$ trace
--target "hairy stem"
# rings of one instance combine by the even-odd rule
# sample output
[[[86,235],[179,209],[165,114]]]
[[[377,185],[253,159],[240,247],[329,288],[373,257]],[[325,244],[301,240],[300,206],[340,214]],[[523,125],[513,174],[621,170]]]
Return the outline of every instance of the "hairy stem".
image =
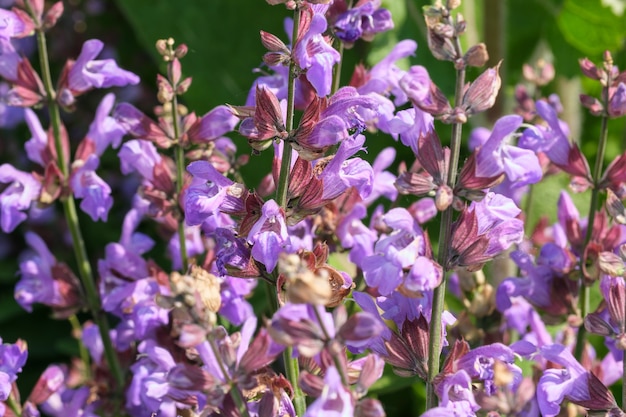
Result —
[[[105,353],[110,370],[118,386],[118,390],[122,391],[124,384],[124,375],[109,334],[109,325],[105,314],[101,308],[101,304],[94,277],[88,257],[84,240],[82,235],[74,199],[71,194],[61,199],[67,224],[71,234],[74,251],[80,278],[85,291],[88,306],[97,325],[103,342]],[[36,30],[40,63],[46,95],[51,126],[58,158],[57,162],[66,182],[69,178],[70,170],[64,155],[61,134],[61,123],[59,106],[56,101],[56,93],[53,86],[51,75],[45,33],[40,29]],[[33,11],[29,10],[30,15],[34,16]]]
[[[604,156],[608,137],[608,115],[604,114],[601,121],[601,128],[593,174],[593,186],[588,218],[587,227],[580,264],[580,271],[582,277],[585,259],[584,254],[589,243],[591,241],[596,214],[598,209],[599,195],[600,190],[598,185],[602,174]],[[590,310],[590,286],[586,284],[583,276],[579,296],[579,304],[580,316],[583,321]],[[583,324],[578,329],[577,339],[574,353],[575,357],[580,361],[583,355],[586,338],[586,330]],[[603,100],[604,108],[608,108],[608,88],[603,88],[602,96]],[[608,86],[612,80],[609,79]]]
[[[180,198],[184,183],[184,177],[185,163],[184,150],[182,146],[178,141],[180,140],[179,116],[178,111],[178,102],[177,97],[175,94],[171,103],[172,109],[172,122],[174,133],[174,138],[176,142],[175,149],[176,173],[176,192],[177,200],[181,199]],[[178,205],[180,209],[181,217],[178,223],[178,233],[180,250],[182,267],[182,272],[187,273],[189,265],[188,262],[188,255],[186,245],[184,213],[179,204]]]
[[[453,209],[451,205],[442,214],[439,236],[439,243],[437,261],[443,268],[444,278],[439,286],[434,289],[429,332],[429,344],[428,375],[426,401],[426,409],[437,407],[437,400],[434,388],[433,381],[439,372],[441,355],[442,317],[445,295],[446,278],[447,268],[446,270],[447,249],[450,245],[450,239],[453,216]],[[462,127],[462,123],[455,123],[452,127],[452,133],[450,147],[450,157],[447,184],[453,190],[455,185],[460,153]],[[456,70],[455,105],[461,102],[465,80],[465,68]],[[462,56],[460,42],[457,36],[455,44],[458,56]]]

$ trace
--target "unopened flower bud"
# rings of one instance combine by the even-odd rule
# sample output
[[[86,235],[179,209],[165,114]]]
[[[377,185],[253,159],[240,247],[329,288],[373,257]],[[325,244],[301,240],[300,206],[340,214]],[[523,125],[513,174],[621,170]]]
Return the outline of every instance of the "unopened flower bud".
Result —
[[[181,59],[186,56],[187,52],[188,52],[188,48],[186,44],[181,44],[175,48],[174,52],[174,56],[179,59]]]
[[[53,27],[57,22],[60,17],[63,13],[64,9],[63,3],[62,1],[58,1],[51,6],[46,13],[44,17],[42,26],[45,31]]]
[[[289,53],[288,49],[282,40],[276,36],[270,33],[264,31],[260,31],[262,45],[269,51],[272,52],[278,52]]]
[[[182,70],[180,62],[178,58],[173,58],[173,59],[169,65],[167,70],[168,74],[168,78],[172,84],[173,85],[177,85],[179,82],[182,74]]]
[[[596,80],[600,80],[602,77],[603,70],[602,72],[595,64],[593,64],[589,59],[585,58],[579,61],[579,63],[582,73],[589,78]]]
[[[447,209],[452,203],[453,199],[453,192],[451,188],[446,185],[441,185],[437,190],[435,196],[435,205],[439,211],[443,211]]]
[[[464,60],[467,65],[475,67],[481,67],[487,63],[489,56],[486,47],[485,43],[480,43],[473,46],[468,50],[464,56]]]
[[[626,209],[623,204],[621,200],[609,189],[607,189],[607,193],[606,206],[608,214],[612,217],[615,222],[623,225],[626,224]]]
[[[167,40],[163,39],[159,39],[156,43],[156,48],[158,52],[161,56],[166,56],[169,52],[169,50],[167,44]]]
[[[58,365],[49,365],[41,375],[28,398],[29,401],[36,405],[38,405],[46,401],[50,396],[58,391],[63,385],[65,378],[63,371]]]
[[[465,33],[467,25],[465,20],[462,14],[459,13],[456,18],[455,29],[456,35],[457,37]]]
[[[157,90],[158,88],[157,98],[159,102],[163,104],[168,103],[172,101],[174,97],[174,91],[169,81],[164,77],[159,74],[157,76]]]
[[[501,60],[495,67],[487,69],[472,83],[471,83],[463,97],[462,106],[467,115],[472,115],[486,110],[490,108],[494,105],[501,86],[501,79],[499,73],[499,69],[502,62]]]
[[[601,116],[604,110],[604,107],[600,101],[597,98],[582,94],[579,96],[581,104],[586,108],[589,109],[590,113],[595,116]]]
[[[176,88],[176,94],[178,95],[182,95],[187,92],[192,82],[192,77],[188,77],[186,78],[180,82]]]
[[[447,0],[446,4],[446,8],[449,10],[453,10],[461,6],[461,0]]]

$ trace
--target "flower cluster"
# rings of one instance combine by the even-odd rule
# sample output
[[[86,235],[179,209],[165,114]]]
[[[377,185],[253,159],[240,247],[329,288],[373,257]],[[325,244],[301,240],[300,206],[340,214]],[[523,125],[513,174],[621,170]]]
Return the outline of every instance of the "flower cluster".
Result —
[[[626,72],[620,72],[607,52],[601,68],[586,59],[580,62],[582,73],[602,86],[602,100],[582,95],[581,104],[604,121],[597,161],[593,168],[579,146],[571,140],[558,97],[542,98],[539,91],[554,75],[549,65],[523,71],[538,93],[533,99],[525,86],[516,89],[517,113],[496,118],[491,128],[475,127],[462,147],[464,126],[475,116],[492,108],[501,89],[500,61],[466,83],[466,69],[484,67],[490,58],[482,42],[463,52],[460,40],[468,25],[456,11],[461,0],[436,1],[424,9],[428,47],[436,59],[451,62],[457,72],[457,86],[453,101],[439,88],[424,66],[399,63],[416,54],[417,42],[403,39],[371,69],[358,64],[348,85],[340,85],[343,51],[395,27],[390,12],[377,0],[267,0],[294,12],[286,22],[289,41],[262,30],[264,74],[255,80],[243,105],[219,105],[201,117],[181,103],[193,80],[182,75],[187,46],[165,38],[155,45],[167,71],[156,78],[158,104],[151,115],[109,93],[104,95],[87,130],[78,142],[60,114],[75,112],[90,90],[139,84],[139,77],[110,59],[97,59],[105,44],[94,39],[85,42],[78,57],[66,61],[55,85],[45,49],[37,66],[16,49],[11,39],[36,36],[40,48],[63,12],[62,1],[46,7],[44,0],[21,0],[10,10],[0,8],[0,74],[6,83],[5,103],[21,108],[31,136],[24,144],[25,158],[0,165],[0,226],[5,233],[22,230],[29,249],[21,256],[14,300],[29,313],[39,303],[51,309],[55,319],[70,320],[81,352],[80,361],[47,367],[27,397],[21,396],[16,381],[28,357],[26,342],[0,343],[0,416],[201,416],[384,417],[391,407],[378,396],[391,385],[426,382],[425,416],[556,416],[581,411],[590,415],[625,416],[610,387],[623,376],[626,337],[626,152],[603,167],[608,120],[626,114]],[[120,232],[96,253],[89,253],[74,200],[89,220],[105,222],[119,214],[112,199],[117,190],[99,166],[108,148],[117,149],[120,175],[132,185]],[[541,181],[552,176],[566,176],[574,193],[591,192],[589,211],[579,211],[569,193],[561,190],[553,222],[545,218],[531,225],[529,196]],[[70,261],[37,227],[37,212],[56,205],[64,209],[58,232],[69,237],[76,261]],[[255,189],[241,168],[262,153],[270,154],[272,165]],[[374,134],[390,145],[373,157],[366,154]],[[441,124],[453,126],[449,143],[441,140]],[[591,290],[602,298],[591,311]],[[588,343],[588,333],[600,335],[598,344]],[[595,354],[601,342],[605,357]]]

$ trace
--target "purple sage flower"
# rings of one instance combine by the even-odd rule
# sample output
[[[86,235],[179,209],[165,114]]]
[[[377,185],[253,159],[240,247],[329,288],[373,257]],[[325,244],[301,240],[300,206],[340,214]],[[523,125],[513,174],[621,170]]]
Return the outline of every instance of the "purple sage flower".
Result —
[[[22,222],[28,217],[24,212],[31,206],[31,202],[38,200],[41,189],[41,183],[34,178],[32,174],[20,171],[8,164],[0,165],[0,183],[9,184],[0,194],[0,226],[5,233],[10,233]]]
[[[379,33],[393,29],[394,25],[391,17],[391,13],[386,9],[380,8],[381,0],[368,0],[370,1],[361,2],[356,6],[348,10],[337,17],[333,26],[333,31],[336,37],[342,41],[348,43],[353,43],[360,39],[371,41],[376,33]]]
[[[315,13],[310,9],[305,9],[305,12],[311,14],[308,30],[296,41],[293,53],[295,61],[302,70],[306,70],[306,77],[313,86],[319,96],[326,96],[330,94],[333,74],[333,66],[340,60],[340,56],[337,50],[327,41],[323,35],[327,28],[327,22],[323,13]]]
[[[343,386],[340,376],[336,368],[332,366],[327,368],[324,378],[324,387],[321,396],[308,407],[304,417],[350,417],[354,416],[354,406],[352,396],[350,390]]]
[[[26,342],[19,340],[14,344],[2,343],[2,338],[0,338],[0,401],[6,401],[11,394],[12,384],[17,380],[17,374],[21,372],[22,368],[25,365],[28,355]]]
[[[69,71],[67,77],[67,83],[72,92],[76,94],[82,93],[92,88],[109,88],[115,86],[122,86],[139,84],[140,79],[136,74],[119,68],[117,64],[113,59],[97,60],[95,59],[100,53],[104,47],[104,43],[95,39],[84,42],[80,55],[79,55]]]

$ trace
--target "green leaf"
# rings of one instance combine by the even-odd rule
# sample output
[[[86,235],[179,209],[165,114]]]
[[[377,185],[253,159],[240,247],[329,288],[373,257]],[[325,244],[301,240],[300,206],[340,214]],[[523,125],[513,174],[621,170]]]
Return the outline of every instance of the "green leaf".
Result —
[[[181,3],[169,0],[118,0],[117,4],[133,28],[137,37],[146,50],[150,51],[156,62],[160,62],[155,47],[156,40],[171,37],[178,43],[186,43],[190,51],[182,61],[184,75],[193,77],[193,83],[188,93],[183,96],[185,103],[198,113],[203,113],[220,104],[229,103],[238,105],[245,103],[248,92],[257,75],[252,70],[260,66],[265,51],[260,41],[259,31],[263,30],[274,34],[288,43],[288,39],[283,28],[283,20],[288,14],[284,7],[273,7],[262,1],[228,1],[187,0]]]
[[[612,9],[604,6],[600,0],[566,0],[557,18],[557,24],[564,37],[570,44],[586,54],[593,55],[599,54],[606,50],[614,51],[622,48],[626,31],[626,20],[625,15],[619,16],[613,13]]]

